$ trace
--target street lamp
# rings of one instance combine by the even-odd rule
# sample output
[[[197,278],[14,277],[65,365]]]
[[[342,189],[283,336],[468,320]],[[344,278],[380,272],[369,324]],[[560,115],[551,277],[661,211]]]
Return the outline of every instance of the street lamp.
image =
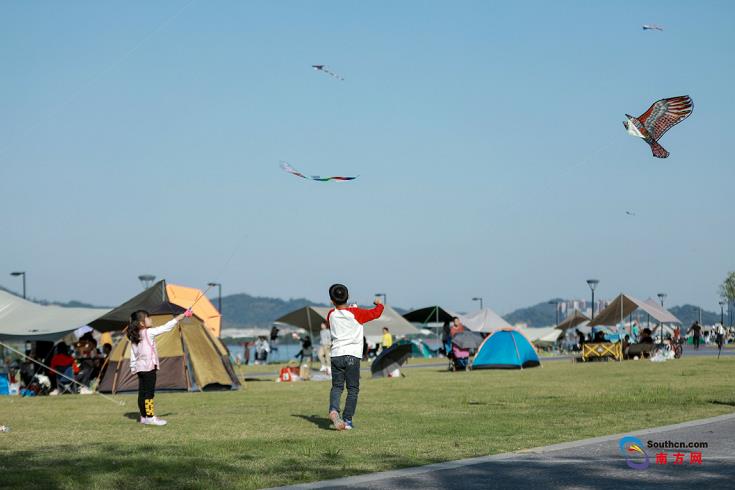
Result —
[[[216,286],[218,287],[218,309],[220,313],[221,316],[222,312],[222,287],[221,283],[210,282],[208,285],[210,288]]]
[[[378,297],[382,297],[383,299],[383,304],[387,304],[387,295],[384,293],[375,293],[374,296]]]
[[[664,307],[664,300],[667,296],[667,294],[665,293],[658,293],[657,296],[659,297],[661,304],[662,307]]]
[[[144,289],[147,289],[152,285],[156,278],[156,276],[148,274],[142,274],[144,275],[139,275],[138,278],[141,282],[142,285]]]
[[[20,272],[11,272],[10,275],[14,277],[22,276],[23,286],[23,293],[22,297],[26,300],[26,273],[27,272],[24,271]]]
[[[559,324],[559,307],[560,301],[549,301],[548,304],[552,304],[555,305],[556,320],[556,324],[554,325],[558,326]]]
[[[589,279],[586,281],[589,286],[591,290],[591,318],[594,319],[595,313],[595,290],[598,284],[599,284],[599,280],[595,279]]]
[[[724,307],[726,303],[725,301],[720,301],[719,304],[721,308],[721,324],[723,327],[724,329]]]
[[[484,309],[483,308],[483,298],[481,297],[473,297],[472,300],[475,301],[479,301],[480,303],[480,310]]]

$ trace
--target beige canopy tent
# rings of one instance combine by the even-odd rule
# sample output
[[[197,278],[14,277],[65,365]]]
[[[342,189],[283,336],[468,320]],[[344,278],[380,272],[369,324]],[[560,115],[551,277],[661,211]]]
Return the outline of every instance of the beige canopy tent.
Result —
[[[681,323],[679,319],[662,307],[639,300],[629,295],[621,293],[605,308],[598,313],[589,323],[590,327],[607,325],[610,326],[624,322],[624,319],[635,311],[640,309],[662,324],[667,323]]]
[[[382,331],[383,327],[388,327],[391,333],[395,336],[400,336],[420,333],[420,331],[405,319],[391,307],[386,305],[380,318],[366,323],[364,326],[364,335],[367,337],[376,337],[382,335]],[[331,308],[327,307],[311,306],[307,306],[291,312],[277,319],[276,322],[283,323],[305,329],[314,337],[314,332],[318,333],[321,323],[326,321],[326,318]]]
[[[282,316],[274,321],[277,323],[282,323],[307,330],[312,338],[319,334],[321,322],[326,322],[326,318],[330,308],[319,306],[307,306],[293,311]]]
[[[578,310],[576,308],[573,313],[555,327],[560,330],[565,331],[571,328],[574,328],[585,323],[585,322],[589,322],[589,318]]]
[[[107,313],[110,309],[86,308],[69,308],[58,306],[45,306],[34,303],[4,291],[0,291],[0,340],[45,340],[56,341],[78,328],[87,325],[97,318]]]
[[[512,329],[513,327],[499,315],[489,308],[483,308],[476,312],[464,315],[458,315],[463,325],[469,329],[476,332],[491,332],[506,329]]]

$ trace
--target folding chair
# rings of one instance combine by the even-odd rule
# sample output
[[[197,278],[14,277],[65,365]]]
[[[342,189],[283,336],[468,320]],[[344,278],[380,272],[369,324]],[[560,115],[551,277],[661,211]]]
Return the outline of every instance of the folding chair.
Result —
[[[72,365],[58,367],[56,370],[65,376],[57,376],[57,385],[59,394],[69,393],[74,395],[76,392],[75,386],[73,382],[74,376]]]

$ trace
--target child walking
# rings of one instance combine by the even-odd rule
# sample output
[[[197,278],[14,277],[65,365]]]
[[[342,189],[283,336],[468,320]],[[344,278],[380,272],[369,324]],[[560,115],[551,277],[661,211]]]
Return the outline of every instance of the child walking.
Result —
[[[166,421],[155,416],[154,403],[154,396],[156,380],[156,374],[159,367],[159,359],[155,341],[155,337],[171,330],[176,327],[183,318],[193,316],[190,309],[160,327],[153,327],[151,318],[146,310],[138,310],[131,314],[131,321],[127,331],[127,336],[131,343],[130,365],[132,374],[137,374],[139,383],[138,402],[141,424],[161,426],[166,425]]]
[[[329,290],[329,296],[334,308],[329,311],[327,318],[332,340],[331,352],[332,387],[330,392],[329,417],[337,430],[349,430],[353,428],[353,418],[356,408],[359,392],[360,362],[363,352],[364,323],[378,318],[382,315],[384,307],[377,297],[374,302],[376,308],[368,309],[347,306],[349,295],[347,287],[341,284],[333,284]],[[344,410],[340,417],[340,399],[346,383],[347,395]]]

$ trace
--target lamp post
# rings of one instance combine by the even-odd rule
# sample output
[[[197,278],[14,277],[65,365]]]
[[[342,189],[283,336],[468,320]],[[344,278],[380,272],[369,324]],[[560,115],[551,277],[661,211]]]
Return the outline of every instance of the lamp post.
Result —
[[[594,319],[595,313],[595,290],[598,284],[599,284],[599,280],[595,279],[589,279],[586,281],[591,291],[591,318]]]
[[[659,327],[660,343],[663,344],[663,340],[664,335],[663,328],[663,323],[659,323]],[[665,293],[658,293],[657,295],[660,300],[660,302],[663,309],[664,306],[664,300],[667,296],[667,294]]]
[[[138,278],[141,282],[142,285],[144,289],[147,289],[152,285],[156,278],[156,276],[148,274],[143,274],[138,276]]]
[[[222,287],[221,283],[211,282],[207,284],[210,288],[216,286],[218,287],[218,310],[221,316],[222,314]]]
[[[727,303],[724,301],[720,301],[719,304],[721,308],[721,324],[723,327],[724,329],[724,305]]]
[[[484,309],[483,308],[483,298],[481,297],[474,297],[473,296],[472,301],[479,301],[480,305],[480,310]]]
[[[555,305],[555,312],[556,322],[555,326],[558,326],[559,324],[559,306],[560,302],[558,301],[549,301],[548,304],[552,304]]]
[[[374,296],[378,297],[382,297],[383,299],[383,304],[386,304],[387,306],[387,295],[384,293],[375,293]]]
[[[25,300],[26,298],[26,274],[25,270],[20,272],[11,272],[10,275],[14,277],[22,276],[23,293],[22,296]]]

